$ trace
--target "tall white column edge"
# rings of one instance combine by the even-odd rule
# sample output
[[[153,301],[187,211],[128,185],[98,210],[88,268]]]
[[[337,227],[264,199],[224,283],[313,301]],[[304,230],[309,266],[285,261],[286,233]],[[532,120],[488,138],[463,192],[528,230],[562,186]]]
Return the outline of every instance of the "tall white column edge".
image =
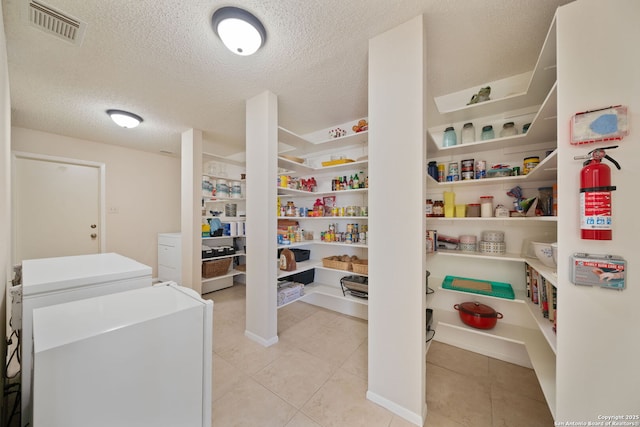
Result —
[[[182,246],[182,285],[190,287],[198,293],[202,293],[201,270],[201,211],[199,207],[201,200],[202,154],[202,130],[189,129],[181,134],[181,224]]]
[[[425,101],[426,95],[425,70],[426,46],[424,16],[421,15],[370,40],[369,45],[369,276],[369,301],[368,398],[414,424],[422,426],[426,417],[425,294],[424,212],[425,154]],[[389,196],[398,192],[397,182],[406,183],[401,189],[405,209],[401,221],[388,204]],[[388,238],[391,225],[396,238]]]
[[[276,200],[278,129],[278,113],[277,98],[275,94],[266,91],[246,101],[246,162],[247,222],[246,320],[245,336],[264,346],[269,346],[278,342],[277,329],[277,298],[276,293],[277,271],[277,227]]]

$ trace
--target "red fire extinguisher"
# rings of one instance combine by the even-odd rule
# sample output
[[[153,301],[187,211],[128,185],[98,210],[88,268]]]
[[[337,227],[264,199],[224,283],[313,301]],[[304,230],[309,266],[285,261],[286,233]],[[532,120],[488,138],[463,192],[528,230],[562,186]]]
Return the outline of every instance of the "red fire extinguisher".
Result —
[[[612,204],[611,192],[617,189],[611,185],[611,168],[602,162],[602,159],[607,159],[616,166],[619,171],[621,168],[619,163],[605,153],[605,150],[617,148],[619,146],[611,146],[592,150],[585,156],[577,156],[573,159],[588,159],[584,162],[580,175],[580,218],[581,238],[592,240],[612,240]]]

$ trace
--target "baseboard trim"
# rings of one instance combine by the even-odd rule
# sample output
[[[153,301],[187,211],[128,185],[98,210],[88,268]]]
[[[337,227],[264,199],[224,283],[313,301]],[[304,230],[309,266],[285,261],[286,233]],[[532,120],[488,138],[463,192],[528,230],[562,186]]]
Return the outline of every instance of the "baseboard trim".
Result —
[[[417,426],[423,426],[426,419],[427,408],[425,403],[422,409],[422,414],[420,414],[410,411],[403,407],[369,390],[368,390],[366,394],[367,399],[381,406],[411,423]]]
[[[275,344],[279,341],[277,335],[269,339],[265,339],[247,330],[245,330],[245,336],[253,341],[258,343],[265,347],[269,347]]]

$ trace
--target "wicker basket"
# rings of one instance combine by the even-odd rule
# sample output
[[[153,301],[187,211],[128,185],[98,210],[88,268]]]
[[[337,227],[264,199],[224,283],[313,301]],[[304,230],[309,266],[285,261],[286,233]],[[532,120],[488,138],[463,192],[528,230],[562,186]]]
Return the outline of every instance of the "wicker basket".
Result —
[[[336,269],[340,270],[351,271],[352,267],[352,265],[351,261],[347,261],[347,262],[342,261],[332,260],[328,258],[324,258],[322,259],[323,267],[328,268]]]
[[[227,273],[231,264],[232,258],[225,258],[225,259],[206,261],[202,263],[202,274],[203,278],[209,278],[221,276]]]
[[[361,274],[368,274],[368,260],[366,259],[360,259],[352,261],[352,270],[354,273]]]

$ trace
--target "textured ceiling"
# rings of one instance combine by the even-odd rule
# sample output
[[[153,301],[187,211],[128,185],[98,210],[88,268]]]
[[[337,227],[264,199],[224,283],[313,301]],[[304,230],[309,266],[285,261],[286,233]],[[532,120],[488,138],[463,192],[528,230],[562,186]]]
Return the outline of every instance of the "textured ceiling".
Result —
[[[209,148],[224,156],[244,151],[245,100],[269,89],[279,97],[279,124],[301,135],[367,115],[367,40],[422,13],[427,17],[428,83],[433,97],[532,70],[556,8],[570,0],[236,0],[233,5],[247,9],[262,21],[268,33],[266,45],[254,56],[240,58],[225,49],[210,27],[212,11],[231,4],[215,0],[41,0],[45,3],[88,24],[82,46],[75,46],[30,26],[22,16],[26,0],[2,0],[7,45],[13,125],[68,136],[156,152],[164,150],[179,154],[180,134],[190,128],[202,129]],[[144,117],[144,123],[133,131],[116,127],[104,112],[110,108],[129,110]]]

